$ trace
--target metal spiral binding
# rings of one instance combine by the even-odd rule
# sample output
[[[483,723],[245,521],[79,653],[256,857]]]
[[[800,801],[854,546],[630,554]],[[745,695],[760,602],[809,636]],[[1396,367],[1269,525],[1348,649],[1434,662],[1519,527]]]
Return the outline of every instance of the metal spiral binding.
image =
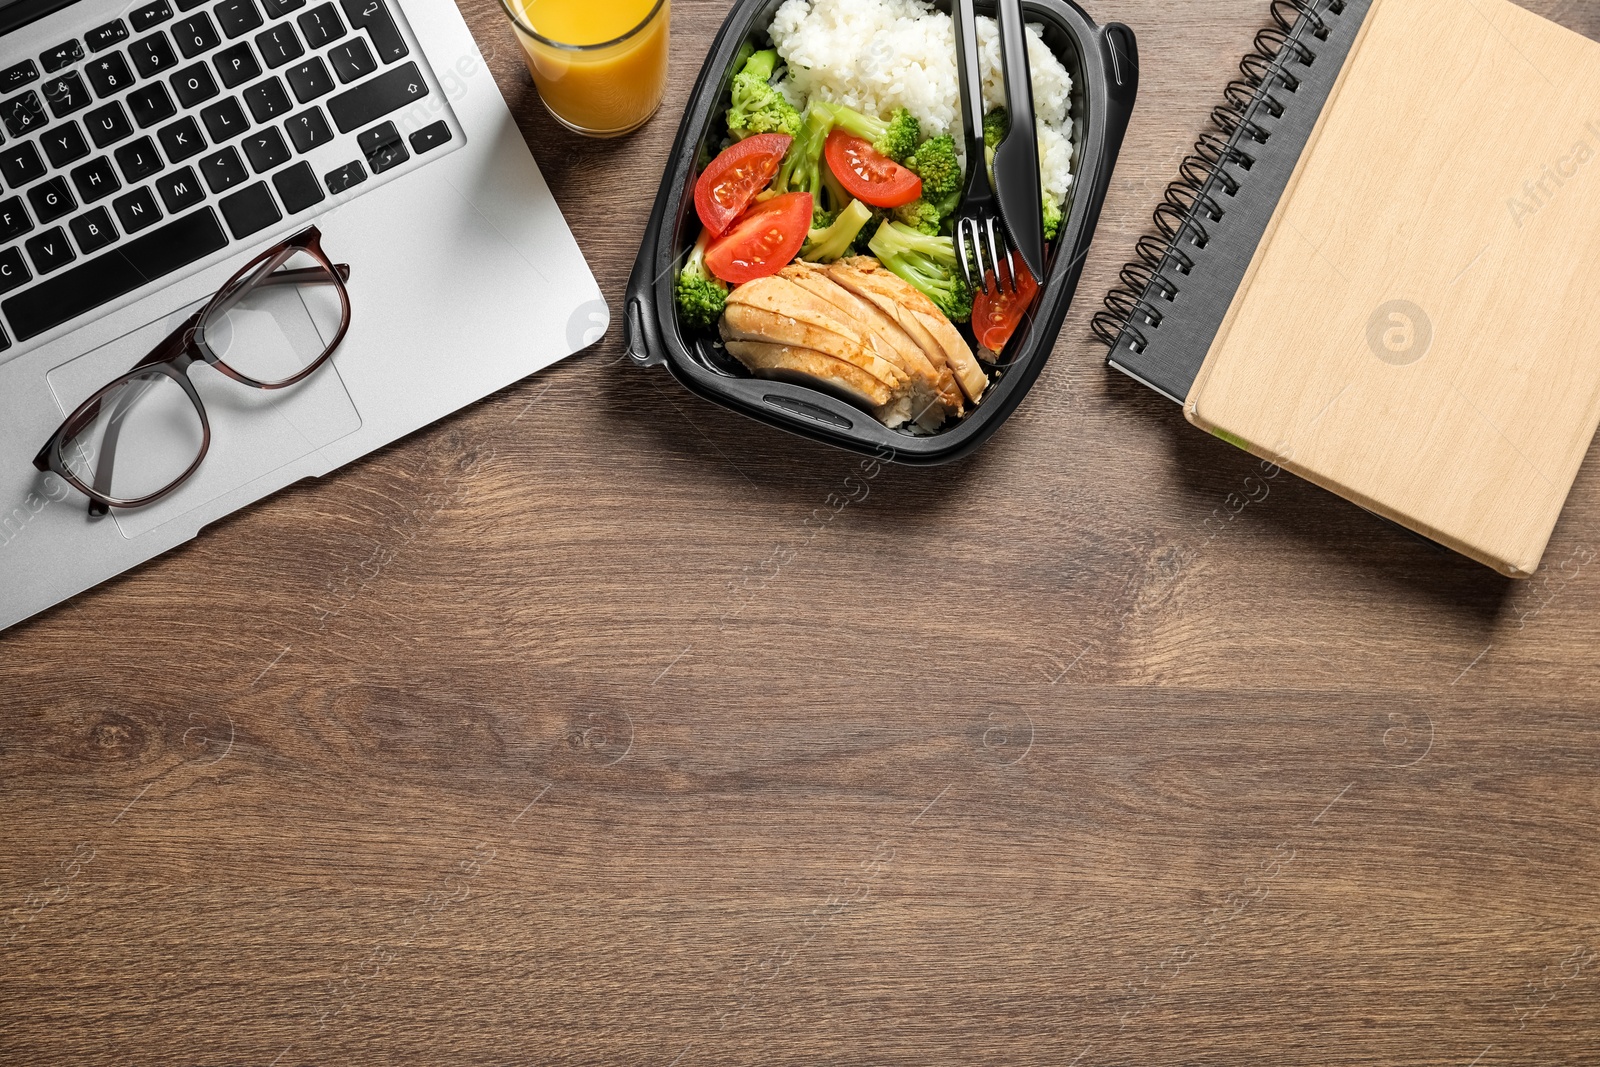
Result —
[[[1202,134],[1179,167],[1179,177],[1167,189],[1153,216],[1157,234],[1144,235],[1135,246],[1135,257],[1119,273],[1119,285],[1106,294],[1105,308],[1094,315],[1090,327],[1098,339],[1113,349],[1125,335],[1137,352],[1148,344],[1143,328],[1158,329],[1164,316],[1159,304],[1176,301],[1182,284],[1167,275],[1189,276],[1196,263],[1182,248],[1184,236],[1202,250],[1211,238],[1208,226],[1221,221],[1227,212],[1215,194],[1236,195],[1242,186],[1228,166],[1248,172],[1255,161],[1251,148],[1269,142],[1271,133],[1256,117],[1281,118],[1287,103],[1278,93],[1294,94],[1301,85],[1291,66],[1313,64],[1317,54],[1305,39],[1325,40],[1330,32],[1329,17],[1342,15],[1346,0],[1273,0],[1270,12],[1274,24],[1260,31],[1239,66],[1241,77],[1230,82],[1224,91],[1224,101],[1211,112],[1212,129]]]

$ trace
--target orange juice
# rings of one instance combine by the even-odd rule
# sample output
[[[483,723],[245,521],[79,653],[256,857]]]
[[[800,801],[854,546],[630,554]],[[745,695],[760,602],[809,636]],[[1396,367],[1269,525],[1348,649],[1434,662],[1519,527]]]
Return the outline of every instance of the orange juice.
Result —
[[[598,136],[616,136],[638,128],[655,113],[665,93],[671,0],[502,0],[525,52],[528,66],[544,104],[559,121],[580,133]]]

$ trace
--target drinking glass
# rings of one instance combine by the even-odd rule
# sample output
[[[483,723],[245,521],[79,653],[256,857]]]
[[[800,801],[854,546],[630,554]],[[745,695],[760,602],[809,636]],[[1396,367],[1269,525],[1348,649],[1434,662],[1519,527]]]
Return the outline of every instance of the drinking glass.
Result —
[[[545,106],[556,120],[577,133],[593,137],[615,137],[637,130],[657,111],[664,96],[667,82],[671,0],[500,0],[525,53],[526,63]]]

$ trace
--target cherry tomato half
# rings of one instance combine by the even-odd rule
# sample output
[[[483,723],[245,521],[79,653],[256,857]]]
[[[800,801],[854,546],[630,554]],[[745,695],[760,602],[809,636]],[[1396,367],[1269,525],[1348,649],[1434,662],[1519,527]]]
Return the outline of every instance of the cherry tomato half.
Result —
[[[708,270],[723,281],[737,285],[776,274],[795,258],[807,238],[812,221],[813,199],[810,193],[785,193],[757,204],[732,224],[725,234],[713,240],[706,249],[705,260]]]
[[[876,151],[869,142],[838,129],[829,134],[825,146],[825,160],[835,176],[850,194],[868,205],[884,208],[893,208],[907,204],[917,199],[922,193],[922,180],[913,172]]]
[[[1038,293],[1038,285],[1019,255],[1013,252],[1010,261],[1010,269],[1016,279],[1017,287],[1016,294],[1001,288],[992,270],[985,278],[986,287],[975,295],[971,323],[974,334],[982,347],[996,353],[1001,353]]]
[[[719,154],[701,175],[696,184],[694,194],[696,209],[702,224],[714,236],[721,235],[745,210],[756,196],[771,182],[793,140],[787,134],[761,134],[738,142]]]

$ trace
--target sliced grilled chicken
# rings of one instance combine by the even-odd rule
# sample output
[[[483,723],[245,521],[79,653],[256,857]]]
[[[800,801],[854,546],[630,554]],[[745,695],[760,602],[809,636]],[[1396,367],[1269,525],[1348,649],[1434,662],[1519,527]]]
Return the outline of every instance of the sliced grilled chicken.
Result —
[[[977,403],[987,388],[988,380],[971,350],[945,315],[924,295],[870,257],[853,257],[836,262],[829,269],[830,276],[847,288],[869,300],[894,318],[924,349],[933,363],[948,365],[968,398]]]
[[[718,328],[724,341],[753,341],[815,350],[854,365],[871,374],[893,390],[909,380],[909,375],[893,363],[879,356],[869,345],[870,337],[861,334],[864,340],[854,340],[842,334],[787,315],[741,303],[729,302]]]
[[[823,266],[798,261],[785,268],[780,275],[831,304],[845,317],[865,327],[869,342],[882,357],[892,361],[910,377],[903,403],[896,403],[892,412],[880,412],[880,417],[892,427],[911,421],[928,430],[938,429],[949,415],[961,412],[960,396],[946,376],[946,388],[953,398],[941,394],[940,374],[917,343],[889,316],[834,281]],[[947,399],[954,399],[955,405],[948,404]]]
[[[729,305],[742,305],[792,318],[801,323],[837,333],[859,344],[864,342],[863,325],[839,314],[835,306],[781,276],[771,276],[740,285],[728,294]]]
[[[898,299],[898,293],[852,264],[868,261],[857,259],[840,261],[827,268],[830,278],[891,321],[914,342],[934,369],[939,393],[950,410],[958,415],[964,412],[963,393],[956,380],[942,347],[918,317]]]
[[[855,365],[817,351],[787,345],[735,340],[726,343],[727,350],[754,374],[763,377],[783,378],[792,375],[814,380],[806,384],[824,384],[838,391],[853,402],[869,407],[880,408],[890,404],[895,398],[891,388],[873,375]]]

